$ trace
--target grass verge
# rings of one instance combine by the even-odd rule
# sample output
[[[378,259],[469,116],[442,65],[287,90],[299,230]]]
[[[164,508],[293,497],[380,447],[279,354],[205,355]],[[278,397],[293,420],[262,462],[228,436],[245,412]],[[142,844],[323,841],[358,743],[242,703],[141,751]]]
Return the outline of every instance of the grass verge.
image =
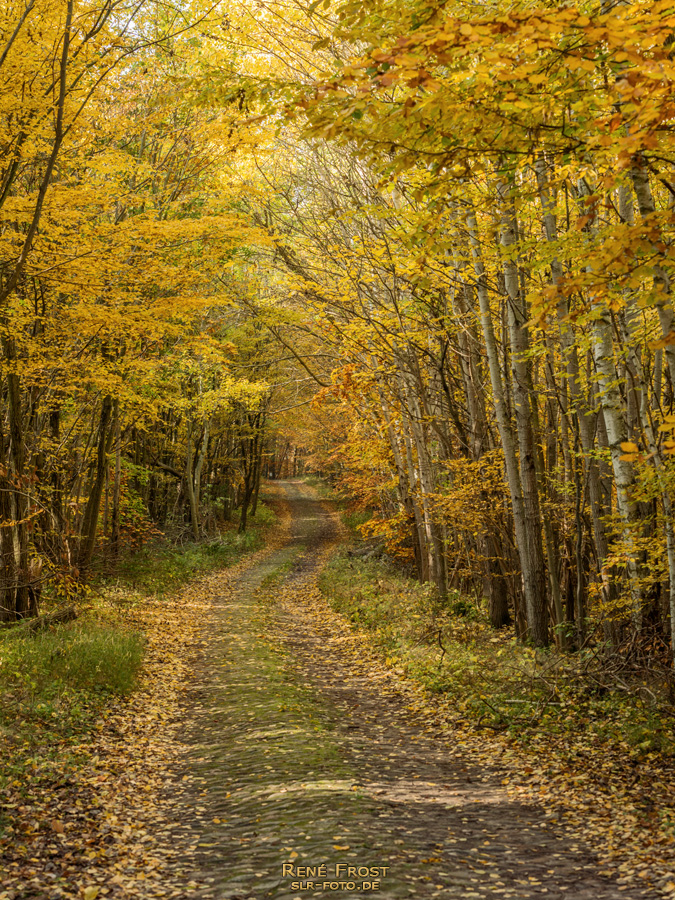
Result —
[[[278,519],[270,509],[261,505],[248,531],[241,536],[232,528],[216,540],[182,547],[158,546],[122,560],[114,579],[98,580],[75,621],[31,634],[21,625],[0,628],[0,741],[4,747],[0,759],[0,800],[6,799],[9,814],[18,794],[28,796],[32,785],[54,776],[61,778],[64,771],[81,763],[81,744],[111,703],[132,693],[140,675],[145,649],[145,636],[133,613],[149,597],[162,601],[195,577],[232,565],[264,545],[267,531]],[[0,836],[10,817],[0,815]]]
[[[364,560],[344,554],[334,557],[321,576],[320,587],[334,608],[346,616],[353,625],[367,630],[388,660],[447,702],[457,718],[494,732],[505,732],[525,746],[545,732],[575,756],[581,738],[588,746],[604,744],[609,751],[620,752],[634,760],[657,755],[675,758],[675,714],[660,686],[641,682],[620,686],[603,677],[596,650],[574,655],[533,649],[517,642],[511,630],[495,632],[475,602],[457,596],[440,603],[432,588],[398,574],[380,560]]]
[[[106,581],[120,587],[128,587],[149,595],[164,596],[171,594],[189,580],[199,575],[235,564],[241,557],[261,549],[264,544],[267,531],[277,520],[275,513],[267,506],[260,504],[255,517],[249,520],[249,527],[245,533],[239,534],[235,526],[223,532],[217,539],[180,546],[161,544],[149,547],[121,561],[113,578]]]
[[[34,777],[47,778],[53,764],[77,765],[77,755],[71,749],[94,725],[102,709],[112,698],[129,694],[135,686],[144,653],[144,636],[109,617],[89,613],[79,620],[31,635],[20,627],[4,629],[0,634],[0,739],[4,745],[0,763],[0,794],[15,797],[17,789],[25,796]],[[8,820],[0,816],[0,835]]]

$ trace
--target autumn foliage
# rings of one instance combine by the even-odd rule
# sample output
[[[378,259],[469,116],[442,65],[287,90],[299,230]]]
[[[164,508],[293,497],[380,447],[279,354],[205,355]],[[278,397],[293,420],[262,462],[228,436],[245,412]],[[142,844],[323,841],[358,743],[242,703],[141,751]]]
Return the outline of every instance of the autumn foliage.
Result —
[[[458,589],[485,598],[494,628],[513,623],[521,638],[572,650],[594,642],[667,665],[675,626],[674,438],[675,320],[672,303],[674,9],[667,3],[545,6],[404,2],[188,5],[180,12],[160,4],[35,3],[2,11],[0,139],[2,148],[2,437],[1,465],[3,615],[10,618],[34,613],[44,578],[83,578],[96,556],[164,528],[198,538],[239,507],[241,529],[255,506],[260,476],[298,473],[306,461],[330,475],[370,518],[365,529],[443,597]]]

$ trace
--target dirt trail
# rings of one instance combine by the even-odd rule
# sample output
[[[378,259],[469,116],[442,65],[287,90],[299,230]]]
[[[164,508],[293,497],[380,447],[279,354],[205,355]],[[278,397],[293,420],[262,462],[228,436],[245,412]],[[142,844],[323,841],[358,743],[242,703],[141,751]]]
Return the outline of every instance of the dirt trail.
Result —
[[[472,764],[446,733],[431,736],[416,724],[405,685],[394,673],[370,672],[342,650],[329,617],[324,624],[303,605],[303,593],[312,582],[322,554],[335,535],[335,521],[305,484],[288,482],[283,487],[293,515],[290,541],[244,573],[229,591],[214,599],[206,646],[190,696],[188,773],[200,788],[193,801],[199,837],[196,880],[209,886],[189,896],[224,898],[293,898],[310,896],[488,898],[610,900],[658,895],[602,876],[591,851],[550,823],[543,811],[510,799],[500,784],[500,774]],[[315,867],[310,875],[296,867]]]

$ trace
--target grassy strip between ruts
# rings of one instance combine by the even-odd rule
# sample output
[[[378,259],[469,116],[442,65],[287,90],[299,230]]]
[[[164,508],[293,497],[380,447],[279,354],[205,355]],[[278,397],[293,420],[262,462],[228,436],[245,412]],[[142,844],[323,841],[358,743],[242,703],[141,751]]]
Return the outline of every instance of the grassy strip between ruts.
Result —
[[[591,682],[578,678],[579,659],[534,650],[516,642],[511,632],[494,633],[480,611],[459,598],[440,604],[430,588],[398,574],[385,562],[342,553],[331,560],[318,582],[330,605],[362,634],[368,634],[371,645],[388,664],[423,688],[432,714],[447,723],[472,755],[506,768],[505,785],[518,794],[551,808],[598,850],[602,863],[623,877],[652,883],[669,896],[675,896],[675,808],[672,791],[675,775],[675,726],[668,705],[651,702],[648,693],[594,690]]]
[[[94,897],[99,890],[88,883],[84,869],[97,854],[91,848],[96,842],[86,828],[97,830],[106,819],[108,832],[131,860],[134,836],[143,844],[142,816],[130,826],[125,808],[140,789],[150,794],[161,781],[160,764],[171,756],[172,740],[166,724],[177,701],[178,687],[187,670],[184,656],[197,640],[205,602],[203,574],[243,558],[244,566],[266,550],[255,551],[265,543],[265,534],[277,518],[266,509],[246,537],[226,533],[216,548],[212,543],[173,552],[164,548],[157,563],[173,590],[157,592],[151,556],[132,569],[135,590],[120,576],[114,585],[100,585],[89,595],[77,621],[31,635],[19,626],[0,632],[0,736],[4,745],[0,763],[0,800],[3,812],[0,821],[0,897]],[[201,588],[184,588],[179,599],[176,590],[189,579]],[[72,865],[63,869],[64,846]],[[121,860],[116,874],[122,879],[125,869]],[[161,865],[150,861],[150,871]]]

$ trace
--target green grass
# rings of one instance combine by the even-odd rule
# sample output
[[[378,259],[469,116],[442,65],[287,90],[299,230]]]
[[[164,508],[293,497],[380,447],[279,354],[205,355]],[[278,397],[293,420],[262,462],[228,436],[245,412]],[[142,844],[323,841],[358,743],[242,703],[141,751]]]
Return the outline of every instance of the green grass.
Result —
[[[143,654],[143,638],[139,633],[85,619],[79,622],[54,628],[31,635],[21,635],[22,629],[8,630],[0,640],[0,685],[4,692],[19,693],[26,704],[33,708],[42,701],[52,701],[73,690],[106,694],[127,695],[133,688]]]
[[[591,654],[562,654],[552,650],[535,650],[516,641],[512,630],[493,631],[484,610],[474,600],[456,595],[441,603],[430,585],[421,585],[378,560],[363,560],[342,554],[333,558],[320,578],[320,587],[333,607],[345,615],[355,627],[366,629],[388,661],[446,700],[457,717],[496,731],[506,731],[525,744],[544,732],[567,743],[584,734],[586,740],[604,743],[636,757],[654,753],[675,756],[675,717],[663,687],[634,680],[630,686],[614,685]]]
[[[201,574],[235,564],[242,556],[260,549],[264,544],[266,532],[277,520],[273,511],[263,504],[259,504],[256,516],[249,520],[249,526],[245,534],[239,534],[235,526],[221,534],[219,538],[197,544],[191,543],[181,546],[174,546],[166,544],[151,546],[121,561],[116,570],[114,579],[118,585],[130,587],[146,594],[165,596],[174,592],[191,579]]]
[[[144,638],[140,633],[111,623],[102,623],[88,616],[76,622],[55,627],[35,635],[27,634],[21,627],[0,631],[0,731],[9,745],[20,745],[25,752],[77,734],[89,727],[108,698],[129,694],[134,688],[144,653]],[[0,758],[0,782],[4,763]]]
[[[261,504],[246,533],[240,536],[234,528],[225,532],[216,540],[182,547],[156,546],[122,560],[114,578],[98,580],[89,599],[95,606],[75,621],[32,634],[20,625],[0,628],[0,744],[4,745],[0,760],[0,792],[11,782],[14,786],[35,784],[36,771],[49,780],[52,766],[62,772],[64,765],[77,767],[82,761],[82,752],[72,750],[89,733],[107,704],[133,691],[143,662],[144,635],[126,626],[114,606],[143,603],[143,595],[168,596],[188,581],[209,571],[235,564],[241,557],[263,546],[267,530],[277,520],[273,512]],[[97,595],[112,602],[99,603]],[[4,826],[0,816],[0,835]]]
[[[104,705],[113,697],[129,694],[134,688],[144,654],[144,639],[140,633],[109,622],[101,622],[89,615],[78,621],[33,634],[18,626],[0,631],[0,741],[4,748],[0,760],[0,791],[11,781],[28,789],[37,771],[47,772],[55,760],[78,764],[68,745],[81,739],[93,726]],[[5,824],[0,818],[0,834]]]

